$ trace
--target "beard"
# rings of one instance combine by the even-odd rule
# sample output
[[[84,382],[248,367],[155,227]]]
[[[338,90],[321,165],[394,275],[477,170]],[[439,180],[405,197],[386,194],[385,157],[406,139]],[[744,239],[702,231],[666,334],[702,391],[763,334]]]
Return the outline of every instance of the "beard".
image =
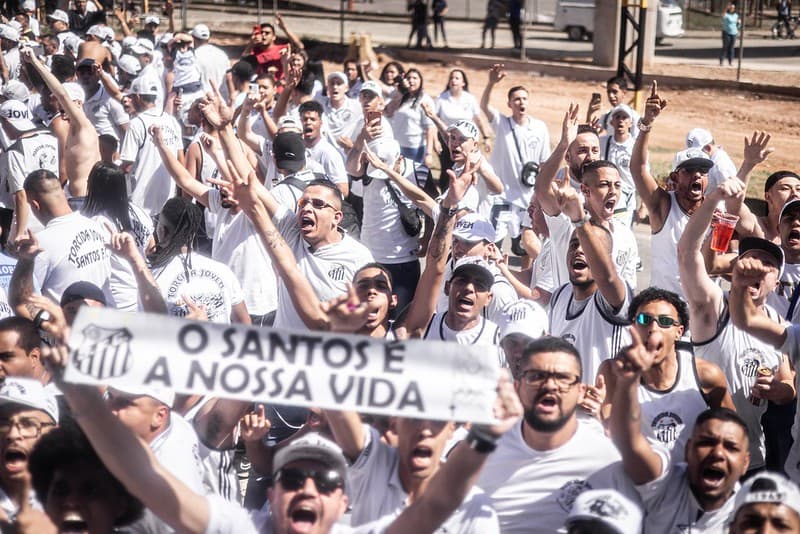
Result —
[[[525,422],[534,430],[538,432],[553,433],[562,429],[573,416],[577,409],[577,405],[567,412],[562,412],[561,417],[554,420],[544,420],[539,417],[534,408],[529,409],[525,411],[524,416]]]

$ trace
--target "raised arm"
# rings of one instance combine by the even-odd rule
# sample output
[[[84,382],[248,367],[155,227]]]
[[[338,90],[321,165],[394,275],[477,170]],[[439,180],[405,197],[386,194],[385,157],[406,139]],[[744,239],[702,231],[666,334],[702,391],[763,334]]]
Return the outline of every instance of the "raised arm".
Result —
[[[690,328],[694,342],[701,342],[710,339],[716,333],[717,321],[723,307],[723,290],[711,279],[706,270],[701,246],[712,220],[716,206],[719,202],[731,197],[745,194],[744,184],[736,178],[726,180],[707,195],[703,203],[691,216],[678,243],[677,250],[681,284],[690,309]]]
[[[257,108],[259,101],[256,95],[248,94],[243,104],[241,113],[239,114],[236,135],[240,139],[252,150],[261,157],[264,138],[253,131],[250,123],[249,116],[252,109]]]
[[[424,101],[420,104],[422,109],[425,114],[434,124],[441,135],[446,139],[448,126],[436,113],[434,109],[429,102]]]
[[[786,341],[787,335],[787,326],[777,323],[765,314],[759,312],[749,292],[750,287],[761,282],[770,269],[758,259],[751,257],[746,257],[738,260],[734,266],[729,301],[730,315],[734,325],[762,341],[780,349]]]
[[[119,8],[114,8],[113,12],[119,23],[124,36],[126,37],[134,35],[132,31],[129,26],[125,16],[125,12]]]
[[[611,371],[614,375],[614,390],[609,425],[611,437],[622,457],[624,469],[633,482],[638,485],[653,481],[661,475],[665,468],[662,457],[654,451],[651,445],[641,432],[642,411],[638,396],[638,388],[642,374],[652,366],[661,333],[657,332],[653,333],[645,344],[634,326],[630,330],[633,342],[630,346],[624,348],[609,364]]]
[[[304,50],[304,45],[297,35],[291,31],[283,18],[279,13],[275,13],[275,20],[280,29],[285,33],[291,44],[293,50]]]
[[[484,88],[481,98],[480,107],[490,123],[494,123],[495,116],[490,106],[491,93],[494,88],[506,75],[503,64],[494,64],[489,71],[489,79],[487,84]]]
[[[405,326],[411,337],[422,337],[427,326],[435,311],[440,289],[452,243],[452,235],[456,220],[457,207],[473,180],[475,169],[469,162],[461,175],[457,177],[451,169],[447,171],[450,178],[450,185],[446,196],[442,201],[438,219],[429,243],[426,259],[426,264],[410,306]]]
[[[287,113],[290,98],[292,93],[300,82],[303,73],[301,69],[289,68],[286,71],[284,89],[278,97],[273,112],[273,118],[276,122]]]
[[[579,107],[575,104],[571,104],[563,119],[561,137],[557,145],[546,161],[542,163],[534,185],[534,194],[544,213],[551,216],[558,216],[561,212],[557,195],[554,189],[554,181],[558,171],[563,166],[568,149],[577,136]],[[566,177],[564,186],[570,183]]]
[[[637,192],[650,213],[651,226],[655,231],[660,230],[666,220],[670,206],[670,196],[656,181],[650,173],[648,167],[648,160],[650,132],[656,119],[667,105],[667,101],[659,96],[657,90],[657,82],[653,81],[650,95],[646,102],[644,116],[640,119],[639,133],[634,146],[631,158],[630,169]]]
[[[415,184],[401,175],[392,167],[390,167],[371,151],[368,146],[364,145],[364,157],[377,169],[384,171],[387,175],[392,183],[396,185],[399,190],[416,206],[422,210],[428,217],[432,217],[433,211],[436,204],[435,200]]]
[[[152,125],[149,132],[166,168],[180,189],[184,191],[201,204],[207,208],[209,204],[209,186],[197,180],[179,161],[169,148],[165,145],[162,134],[161,127],[157,125]]]
[[[753,169],[768,158],[775,149],[767,147],[771,138],[769,133],[756,131],[750,139],[744,137],[744,155],[743,162],[736,175],[747,187],[750,175]],[[764,232],[756,217],[744,202],[744,196],[737,197],[726,203],[726,212],[740,216],[736,228],[740,238],[751,236],[765,238]]]
[[[125,232],[119,232],[106,224],[106,228],[110,234],[110,247],[113,252],[126,260],[131,266],[136,282],[140,301],[144,312],[167,315],[167,307],[159,287],[137,245],[133,236]]]
[[[30,297],[34,294],[33,277],[35,257],[42,251],[34,234],[29,229],[25,237],[17,241],[16,246],[17,260],[9,285],[8,297],[10,306],[14,311],[16,315],[33,320],[38,310],[29,304]]]

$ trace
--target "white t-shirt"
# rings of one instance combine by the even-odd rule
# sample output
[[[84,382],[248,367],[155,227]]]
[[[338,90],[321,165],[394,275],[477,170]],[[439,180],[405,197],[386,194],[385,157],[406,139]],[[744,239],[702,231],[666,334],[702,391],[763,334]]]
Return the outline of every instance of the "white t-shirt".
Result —
[[[562,528],[576,497],[585,490],[612,488],[629,495],[635,492],[622,467],[620,454],[598,424],[578,419],[577,431],[568,442],[554,450],[540,451],[531,448],[523,439],[522,424],[503,435],[498,441],[496,450],[490,455],[481,473],[477,484],[489,494],[498,516],[502,533],[530,533],[552,534]]]
[[[76,212],[55,218],[48,222],[44,229],[36,234],[41,251],[34,259],[33,285],[36,290],[58,303],[65,289],[74,282],[81,281],[90,282],[103,289],[107,299],[113,303],[113,297],[110,293],[109,285],[111,270],[109,252],[104,239],[106,230],[96,223]]]
[[[319,248],[312,252],[307,242],[303,239],[295,213],[283,207],[274,215],[273,222],[293,252],[302,273],[307,278],[321,301],[326,301],[345,293],[347,289],[347,283],[351,282],[357,270],[364,265],[374,261],[371,252],[356,240],[346,235],[339,241]],[[274,326],[278,328],[289,328],[305,330],[306,328],[291,301],[291,297],[284,283],[279,279],[278,286],[278,306]]]
[[[321,136],[314,145],[306,150],[307,160],[311,159],[321,165],[326,178],[335,184],[348,183],[348,176],[345,168],[344,161],[339,151],[329,142]]]
[[[180,127],[174,117],[168,114],[158,112],[153,108],[139,114],[132,120],[122,143],[120,158],[123,162],[133,162],[133,167],[129,177],[129,195],[131,201],[141,207],[150,215],[158,214],[166,201],[175,194],[175,185],[171,176],[165,166],[149,132],[150,127],[155,124],[161,127],[163,140],[167,148],[176,156],[183,147]]]
[[[158,461],[174,476],[196,493],[203,494],[204,490],[202,481],[203,469],[199,454],[199,445],[196,433],[190,424],[174,410],[170,412],[170,423],[166,430],[154,438],[150,443],[150,447]]]
[[[792,317],[787,318],[787,314],[789,310],[792,297],[800,284],[800,264],[795,264],[785,263],[781,276],[779,285],[774,292],[770,293],[767,297],[767,303],[778,312],[781,317],[786,318],[792,323],[796,323],[800,322],[800,301],[796,302]]]
[[[216,215],[216,224],[213,237],[212,259],[227,265],[241,284],[244,300],[251,315],[264,315],[275,310],[277,306],[277,278],[270,258],[250,219],[241,211],[234,214],[228,209],[222,207],[220,191],[211,188],[208,195],[209,203],[207,210]]]
[[[489,303],[483,310],[483,316],[489,319],[496,324],[501,324],[502,318],[502,310],[509,304],[520,300],[514,288],[494,263],[490,262],[489,269],[494,277],[494,281],[491,289],[492,295],[492,299]],[[437,313],[443,313],[447,311],[449,304],[449,299],[445,292],[445,287],[446,281],[451,279],[454,262],[452,256],[446,264],[445,271],[439,297],[436,308]]]
[[[426,132],[428,128],[434,127],[432,120],[426,116],[422,108],[422,103],[428,103],[433,109],[434,103],[430,96],[423,94],[418,100],[411,97],[398,108],[390,119],[395,138],[401,147],[416,149],[426,144]],[[413,104],[417,100],[416,105]]]
[[[141,309],[139,298],[138,284],[131,264],[125,259],[112,252],[110,259],[111,272],[109,287],[117,309],[130,312],[135,312]],[[141,254],[145,255],[147,246],[153,233],[153,225],[152,220],[141,208],[129,203],[129,214],[132,226],[132,233]],[[102,230],[105,242],[110,242],[110,235],[105,225],[115,227],[115,223],[104,214],[99,214],[92,217],[93,221],[97,222]]]
[[[574,298],[573,285],[566,284],[554,293],[550,301],[549,318],[552,336],[561,337],[574,345],[581,356],[583,369],[582,382],[586,384],[594,384],[598,368],[604,360],[615,357],[619,350],[632,342],[628,327],[627,314],[632,295],[631,288],[627,288],[625,301],[616,312],[604,297],[599,289],[586,300],[579,301]]]
[[[22,64],[19,47],[15,45],[13,48],[3,51],[3,58],[6,64],[10,79],[18,80]]]
[[[107,134],[113,136],[118,140],[123,137],[124,132],[120,127],[130,122],[130,119],[119,101],[111,97],[101,83],[99,88],[94,95],[89,98],[84,102],[83,109],[87,117],[94,126],[99,135]]]
[[[523,186],[519,179],[520,173],[525,163],[531,161],[542,163],[549,157],[551,152],[549,132],[545,123],[540,120],[528,117],[527,124],[523,126],[515,123],[511,117],[499,113],[495,110],[491,110],[494,118],[492,123],[496,136],[495,145],[491,155],[490,162],[504,185],[504,191],[500,196],[504,201],[524,210],[529,206],[533,191],[532,187]]]
[[[360,240],[371,251],[376,260],[381,263],[391,264],[404,263],[418,259],[415,253],[417,249],[418,236],[409,236],[403,228],[400,218],[400,213],[396,203],[392,198],[388,188],[392,187],[396,194],[398,200],[411,209],[415,209],[410,200],[396,187],[389,180],[373,179],[364,189],[363,219]],[[405,165],[406,173],[404,178],[410,182],[415,184],[414,165]]]
[[[225,81],[225,77],[230,65],[230,61],[227,55],[223,50],[212,44],[207,43],[195,48],[196,65],[202,76],[204,81],[213,81],[220,90],[226,86]]]
[[[716,188],[720,183],[727,179],[737,175],[738,169],[725,150],[720,145],[711,157],[714,165],[709,171],[706,192],[709,192]]]
[[[448,89],[438,96],[435,102],[435,111],[437,116],[448,126],[449,126],[460,120],[465,120],[474,121],[476,116],[480,116],[480,109],[476,98],[471,93],[464,91],[457,99],[453,97]]]
[[[0,204],[9,209],[13,209],[13,195],[22,189],[26,177],[35,170],[44,169],[59,175],[58,143],[56,138],[46,130],[38,130],[29,135],[19,138],[10,145],[5,155],[7,161],[6,165],[0,165]]]
[[[630,163],[633,149],[636,139],[633,135],[629,135],[628,139],[623,142],[617,142],[612,135],[607,135],[600,138],[600,154],[603,159],[615,164],[619,170],[622,183],[621,194],[617,204],[616,210],[620,210],[631,211],[636,209],[635,201],[636,195],[635,185],[630,168]]]
[[[356,129],[360,120],[363,120],[363,114],[362,109],[357,99],[345,97],[344,104],[338,109],[332,107],[328,97],[319,97],[317,100],[323,105],[323,122],[322,135],[345,157],[347,152],[337,144],[338,139],[343,136],[347,136],[354,141],[360,131]]]
[[[239,502],[240,497],[240,485],[234,462],[234,449],[219,450],[210,448],[198,437],[198,453],[203,470],[203,483],[207,493],[219,495],[229,501]],[[202,408],[214,398],[206,396],[196,403],[185,415],[185,419],[192,427],[196,429],[196,418]],[[238,441],[238,426],[234,431],[233,441]]]
[[[348,495],[353,506],[351,525],[357,526],[381,519],[388,520],[387,525],[402,512],[406,505],[408,496],[399,477],[399,459],[397,449],[382,442],[377,430],[367,425],[363,425],[365,437],[364,449],[348,470]],[[496,514],[491,506],[489,497],[479,488],[474,486],[461,505],[435,532],[439,533],[488,534],[500,531]]]
[[[172,258],[167,265],[153,272],[167,306],[168,315],[183,317],[189,312],[184,302],[184,294],[192,299],[196,304],[205,306],[209,321],[219,323],[230,323],[232,308],[243,301],[242,290],[238,280],[226,265],[196,253],[185,255],[179,254]]]

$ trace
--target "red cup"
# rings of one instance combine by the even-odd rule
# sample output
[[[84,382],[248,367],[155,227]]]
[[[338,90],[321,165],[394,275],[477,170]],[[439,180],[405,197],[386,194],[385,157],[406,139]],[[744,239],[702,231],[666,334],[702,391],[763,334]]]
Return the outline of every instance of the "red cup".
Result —
[[[727,252],[734,230],[739,219],[738,216],[723,213],[714,216],[712,223],[712,232],[710,248],[715,251],[721,253]]]

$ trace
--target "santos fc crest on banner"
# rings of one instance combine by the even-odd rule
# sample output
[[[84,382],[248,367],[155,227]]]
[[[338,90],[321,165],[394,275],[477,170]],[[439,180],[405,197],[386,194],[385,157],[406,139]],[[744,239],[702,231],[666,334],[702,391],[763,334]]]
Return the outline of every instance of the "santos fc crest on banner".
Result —
[[[73,356],[75,364],[79,371],[100,380],[119,377],[125,375],[130,369],[132,362],[130,343],[132,336],[127,328],[112,329],[90,324],[82,331],[83,341]]]

